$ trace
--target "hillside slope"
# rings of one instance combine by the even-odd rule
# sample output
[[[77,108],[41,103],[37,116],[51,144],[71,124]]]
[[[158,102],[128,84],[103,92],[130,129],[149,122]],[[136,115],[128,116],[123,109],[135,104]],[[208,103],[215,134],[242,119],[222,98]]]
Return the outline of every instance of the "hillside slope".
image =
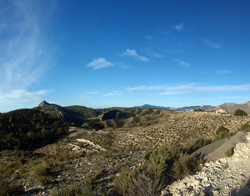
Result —
[[[246,137],[247,141],[244,143],[238,143],[234,149],[234,153],[232,157],[222,158],[214,162],[207,162],[201,172],[200,172],[195,175],[186,177],[182,180],[169,185],[166,189],[162,191],[162,196],[172,195],[234,195],[238,195],[245,196],[250,195],[250,186],[249,182],[250,176],[250,155],[250,133],[248,133]]]
[[[1,114],[0,119],[0,150],[9,149],[28,149],[37,148],[54,141],[56,137],[65,133],[66,131],[65,126],[61,120],[57,118],[51,116],[40,111],[32,109],[21,109],[19,110],[15,110],[7,113]]]
[[[220,105],[215,108],[215,111],[219,110],[223,110],[229,113],[233,113],[238,109],[240,109],[244,111],[249,114],[250,114],[250,101],[246,101],[246,102],[242,104],[230,103],[225,103]]]

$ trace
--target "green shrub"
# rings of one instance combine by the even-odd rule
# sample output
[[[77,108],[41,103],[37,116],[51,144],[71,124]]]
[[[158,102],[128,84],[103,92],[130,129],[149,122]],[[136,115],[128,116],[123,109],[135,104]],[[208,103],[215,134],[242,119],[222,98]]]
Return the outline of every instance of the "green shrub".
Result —
[[[198,162],[195,157],[183,153],[184,149],[169,150],[163,149],[161,150],[156,150],[150,153],[145,156],[145,161],[140,164],[136,167],[134,171],[125,171],[120,174],[115,180],[115,184],[117,192],[119,195],[140,196],[159,195],[162,188],[168,184],[172,183],[174,180],[182,178],[190,174],[194,174],[198,169]]]
[[[234,116],[248,116],[248,114],[244,111],[240,109],[237,109],[234,114]]]
[[[174,162],[172,170],[173,176],[176,180],[184,178],[186,176],[190,175],[195,174],[195,173],[198,169],[197,162],[196,158],[190,155],[184,154],[180,154],[178,158]]]
[[[60,190],[57,189],[59,188],[53,188],[50,193],[51,196],[95,196],[96,194],[95,195],[89,187],[85,187],[79,184],[80,185],[72,185],[68,187],[64,188],[63,188]],[[97,194],[100,195],[102,194]]]
[[[2,177],[0,177],[0,195],[3,196],[21,195],[23,192],[23,190],[21,186],[14,185],[10,185],[11,183],[6,179]]]
[[[34,168],[34,174],[39,177],[43,176],[48,175],[49,171],[50,168],[45,164],[41,163],[43,164],[36,165]]]
[[[159,178],[152,179],[148,177],[144,174],[139,174],[136,179],[133,180],[133,182],[128,190],[128,195],[131,196],[149,196],[160,195],[161,192],[160,192],[164,186],[165,182]]]
[[[51,182],[47,176],[42,176],[40,177],[39,178],[39,182],[41,186],[44,186],[50,184],[50,182]]]
[[[216,132],[216,139],[219,140],[225,138],[229,136],[229,130],[222,125],[221,125]]]
[[[231,157],[232,156],[234,152],[233,147],[230,147],[225,153],[225,154],[227,157]]]
[[[136,176],[136,172],[126,171],[122,171],[120,175],[115,178],[115,182],[114,180],[116,190],[119,195],[126,195],[124,196],[128,195],[129,190]]]
[[[247,122],[246,124],[243,124],[239,130],[239,131],[243,131],[250,132],[250,126]]]

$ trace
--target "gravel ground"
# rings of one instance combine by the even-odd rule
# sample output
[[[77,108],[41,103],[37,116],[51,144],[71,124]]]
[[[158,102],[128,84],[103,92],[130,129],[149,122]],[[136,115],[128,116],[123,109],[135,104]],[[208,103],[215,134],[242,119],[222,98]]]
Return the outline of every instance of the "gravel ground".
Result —
[[[235,148],[233,156],[231,157],[222,158],[214,162],[212,161],[205,163],[205,167],[199,172],[195,175],[187,177],[180,181],[175,182],[162,191],[162,196],[173,195],[231,195],[250,195],[250,185],[249,181],[250,177],[250,133],[246,133],[246,143],[238,143]],[[237,138],[240,139],[237,141],[244,141],[243,134],[238,134],[232,141],[236,142]]]
[[[214,142],[199,149],[192,154],[193,155],[199,157],[197,158],[202,158],[207,161],[215,161],[226,156],[224,152],[230,148],[234,148],[238,143],[243,143],[247,141],[246,138],[247,133],[245,132],[238,132],[237,134],[229,138],[225,138],[218,141]]]

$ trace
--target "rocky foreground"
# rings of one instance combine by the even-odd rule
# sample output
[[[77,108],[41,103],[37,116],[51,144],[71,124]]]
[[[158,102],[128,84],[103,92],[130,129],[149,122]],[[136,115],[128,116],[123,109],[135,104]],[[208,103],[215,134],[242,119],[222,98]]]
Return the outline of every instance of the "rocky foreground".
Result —
[[[240,143],[236,145],[233,156],[225,158],[222,158],[214,162],[207,162],[201,172],[199,172],[195,175],[187,177],[180,181],[175,182],[171,185],[167,186],[165,190],[163,190],[161,196],[176,195],[250,195],[250,138],[250,133],[247,133],[246,137],[247,141],[244,143]]]

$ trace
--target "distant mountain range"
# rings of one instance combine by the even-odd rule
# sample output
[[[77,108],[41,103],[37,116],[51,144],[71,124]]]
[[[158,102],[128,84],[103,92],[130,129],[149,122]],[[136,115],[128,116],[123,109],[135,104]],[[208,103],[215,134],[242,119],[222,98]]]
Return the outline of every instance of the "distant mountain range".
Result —
[[[141,106],[136,106],[133,108],[138,108],[142,107],[151,108],[162,109],[171,110],[175,108],[169,107],[159,106],[147,104],[145,104]]]
[[[212,110],[216,108],[213,106],[208,105],[202,106],[189,106],[177,108],[171,107],[157,106],[155,105],[145,104],[141,106],[135,106],[135,108],[142,107],[153,108],[162,109],[171,110],[186,111],[194,109],[210,110]]]

